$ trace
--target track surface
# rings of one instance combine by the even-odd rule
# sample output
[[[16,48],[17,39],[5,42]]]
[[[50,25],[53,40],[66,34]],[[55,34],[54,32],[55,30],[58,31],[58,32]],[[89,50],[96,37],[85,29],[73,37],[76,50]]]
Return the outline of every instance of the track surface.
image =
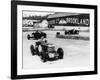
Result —
[[[31,44],[35,45],[33,44],[37,41],[35,40],[29,40],[27,39],[27,35],[33,33],[31,32],[23,32],[23,69],[34,69],[49,68],[57,68],[55,67],[59,68],[62,67],[60,68],[64,67],[62,68],[67,67],[84,67],[89,66],[90,61],[88,60],[90,60],[89,55],[90,57],[90,48],[89,50],[90,45],[89,40],[86,41],[82,40],[78,40],[64,39],[60,39],[55,37],[56,33],[56,31],[43,31],[47,33],[47,39],[49,43],[53,43],[54,44],[56,48],[62,47],[64,51],[64,59],[50,62],[51,61],[48,61],[45,63],[42,62],[40,58],[41,57],[36,56],[32,56],[30,50],[30,46]],[[89,32],[82,32],[78,35],[86,36],[89,36]],[[64,33],[62,32],[61,32],[62,34]]]

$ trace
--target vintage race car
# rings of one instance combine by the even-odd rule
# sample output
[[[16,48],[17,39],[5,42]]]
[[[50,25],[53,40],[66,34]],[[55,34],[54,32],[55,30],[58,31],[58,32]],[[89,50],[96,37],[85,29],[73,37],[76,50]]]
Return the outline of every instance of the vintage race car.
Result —
[[[65,31],[64,34],[62,34],[59,32],[56,33],[56,38],[67,39],[80,40],[87,40],[91,39],[87,36],[83,36],[79,34],[79,30],[67,30],[69,31]]]
[[[40,56],[40,57],[42,61],[42,62],[51,61],[58,60],[59,59],[63,59],[63,57],[64,53],[62,48],[58,48],[56,52],[55,47],[53,44],[49,43],[46,42],[48,41],[43,41],[45,42],[36,42],[35,46],[33,45],[30,46],[30,48],[32,55],[36,55]]]
[[[78,35],[79,34],[79,30],[72,29],[70,30],[66,30],[64,31],[64,35]],[[59,36],[60,34],[60,32],[58,32],[57,31],[56,36]]]
[[[43,32],[36,30],[38,31],[33,32],[30,36],[30,34],[27,35],[27,39],[29,40],[32,39],[37,40],[42,38],[40,37],[42,37],[46,38],[47,36],[47,34]]]
[[[79,34],[79,30],[72,29],[70,30],[65,30],[65,35],[75,34]]]

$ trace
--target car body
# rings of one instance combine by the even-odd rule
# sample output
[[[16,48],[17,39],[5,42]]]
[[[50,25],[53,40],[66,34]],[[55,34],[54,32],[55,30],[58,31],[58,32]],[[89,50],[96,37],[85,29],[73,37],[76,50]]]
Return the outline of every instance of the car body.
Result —
[[[33,45],[30,46],[30,48],[32,55],[36,55],[40,56],[41,60],[44,62],[48,61],[52,61],[60,59],[64,59],[63,58],[64,53],[62,48],[58,48],[56,52],[55,47],[53,44],[49,43],[45,42],[47,41],[41,41],[43,42],[38,41],[38,43],[37,41],[35,46]]]
[[[66,30],[64,31],[64,35],[78,35],[79,34],[79,30],[72,29],[70,30]],[[57,31],[56,36],[59,36],[60,34],[60,32],[58,32]]]
[[[83,36],[79,34],[79,30],[75,30],[73,29],[71,30],[67,30],[63,33],[65,34],[62,34],[59,32],[56,33],[56,38],[67,39],[80,40],[90,40],[90,38],[85,36]]]
[[[65,30],[65,35],[77,34],[79,34],[79,30],[72,29],[70,30]]]
[[[30,34],[27,35],[27,39],[30,40],[30,39],[37,40],[42,38],[40,37],[42,37],[46,38],[47,36],[47,34],[41,31],[38,31],[38,30],[34,32],[30,35]]]
[[[64,31],[64,35],[63,36],[67,36],[66,35],[68,36],[73,35],[78,35],[79,34],[79,30],[72,29],[70,30],[66,30]],[[62,36],[60,33],[61,32],[57,32],[56,35],[56,37]]]

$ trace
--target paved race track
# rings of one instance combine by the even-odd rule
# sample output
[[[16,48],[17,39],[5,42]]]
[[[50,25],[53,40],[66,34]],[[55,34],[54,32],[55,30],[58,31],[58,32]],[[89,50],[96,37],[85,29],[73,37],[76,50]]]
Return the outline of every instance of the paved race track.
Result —
[[[38,56],[32,56],[30,50],[30,45],[33,44],[33,46],[36,40],[29,40],[27,39],[27,35],[33,33],[31,32],[23,32],[23,69],[34,69],[49,68],[54,68],[59,67],[57,68],[64,67],[62,68],[67,67],[84,67],[89,66],[90,61],[88,60],[90,60],[89,55],[90,57],[90,51],[89,47],[90,43],[89,42],[91,41],[87,40],[87,41],[82,40],[78,40],[64,39],[60,39],[55,37],[56,33],[56,31],[43,31],[47,33],[47,39],[49,43],[53,43],[54,44],[56,48],[62,47],[64,51],[64,59],[55,61],[52,62],[48,61],[45,63],[44,64]],[[89,32],[81,32],[80,35],[87,36],[89,36]],[[62,33],[63,35],[63,32]]]

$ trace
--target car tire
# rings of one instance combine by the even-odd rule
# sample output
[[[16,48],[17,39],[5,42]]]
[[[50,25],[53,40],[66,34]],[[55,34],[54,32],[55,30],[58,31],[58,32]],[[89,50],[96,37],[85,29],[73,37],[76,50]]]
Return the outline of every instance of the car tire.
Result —
[[[64,33],[66,36],[68,33],[67,29]]]
[[[45,60],[43,57],[42,62],[46,62],[46,58]]]
[[[47,38],[47,36],[44,32],[44,38]]]
[[[58,48],[57,53],[58,53],[58,57],[59,59],[63,59],[64,52],[62,48]]]
[[[27,38],[29,41],[30,39],[30,35],[28,33]]]
[[[79,30],[77,30],[77,34],[79,34]]]
[[[41,58],[42,62],[46,62],[46,58],[43,53],[42,51],[41,54]]]
[[[57,32],[56,35],[57,38],[60,34],[60,32]]]
[[[32,55],[35,55],[35,52],[34,45],[31,45],[30,48]]]

